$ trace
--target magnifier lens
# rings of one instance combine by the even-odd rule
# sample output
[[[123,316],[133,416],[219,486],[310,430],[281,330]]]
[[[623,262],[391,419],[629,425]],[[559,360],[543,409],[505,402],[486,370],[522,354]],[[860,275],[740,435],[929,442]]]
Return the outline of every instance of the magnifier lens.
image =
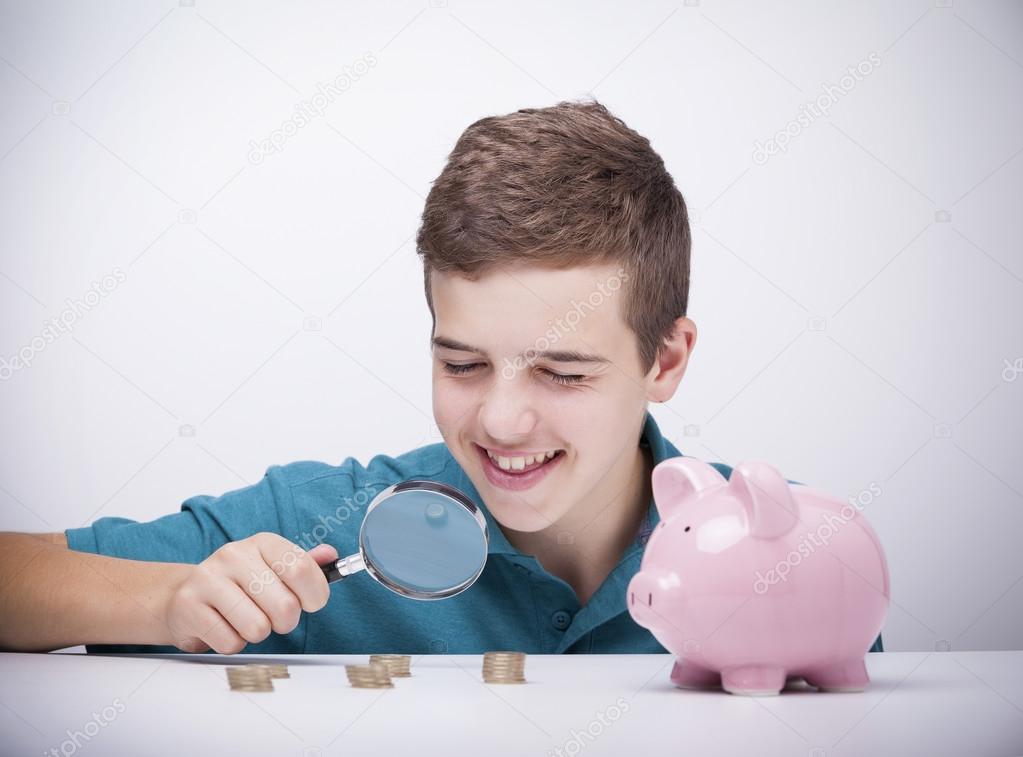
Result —
[[[362,546],[366,561],[380,577],[400,587],[419,593],[444,593],[474,578],[486,560],[486,542],[481,537],[480,525],[472,513],[443,495],[429,490],[407,490],[396,493],[380,503],[367,513],[362,529]]]

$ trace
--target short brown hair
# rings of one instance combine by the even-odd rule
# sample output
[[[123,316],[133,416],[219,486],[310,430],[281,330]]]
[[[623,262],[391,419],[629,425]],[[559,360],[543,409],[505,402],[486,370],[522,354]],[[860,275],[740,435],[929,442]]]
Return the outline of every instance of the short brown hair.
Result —
[[[417,252],[423,258],[427,303],[434,315],[430,286],[430,271],[454,272],[472,279],[499,265],[521,263],[560,268],[591,264],[618,263],[628,275],[622,286],[624,320],[636,335],[643,372],[651,369],[663,340],[672,334],[674,321],[687,313],[691,238],[685,202],[661,159],[647,140],[595,101],[561,102],[555,106],[484,118],[473,123],[462,134],[428,195],[417,237]]]

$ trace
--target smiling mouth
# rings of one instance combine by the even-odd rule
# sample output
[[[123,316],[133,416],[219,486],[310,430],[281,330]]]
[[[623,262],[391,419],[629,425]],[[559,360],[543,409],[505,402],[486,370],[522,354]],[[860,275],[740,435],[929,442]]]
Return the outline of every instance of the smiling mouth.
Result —
[[[509,475],[523,474],[537,469],[565,454],[563,449],[550,450],[515,456],[497,454],[482,446],[476,445],[479,449],[483,451],[496,468]]]

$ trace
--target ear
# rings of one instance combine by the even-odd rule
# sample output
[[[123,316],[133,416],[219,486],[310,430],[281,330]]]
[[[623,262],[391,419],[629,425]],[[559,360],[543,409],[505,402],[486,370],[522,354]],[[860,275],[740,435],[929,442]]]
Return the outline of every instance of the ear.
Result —
[[[747,514],[751,536],[764,539],[776,538],[786,533],[799,523],[799,509],[786,480],[776,468],[764,462],[748,462],[737,465],[733,470],[728,484],[742,503]]]
[[[676,319],[671,336],[660,345],[656,359],[647,376],[649,383],[647,389],[647,397],[650,401],[661,403],[670,399],[675,393],[684,375],[692,352],[695,346],[697,333],[695,323],[687,317],[683,316]]]
[[[682,507],[687,499],[700,492],[727,484],[726,479],[712,466],[698,459],[681,456],[664,460],[654,467],[652,474],[652,487],[658,512],[662,519],[671,515]]]

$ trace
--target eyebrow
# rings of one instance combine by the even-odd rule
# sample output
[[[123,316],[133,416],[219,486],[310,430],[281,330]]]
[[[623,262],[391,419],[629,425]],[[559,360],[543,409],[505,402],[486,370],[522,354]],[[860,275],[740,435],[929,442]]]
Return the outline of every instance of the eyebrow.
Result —
[[[546,351],[535,351],[531,354],[533,359],[543,359],[554,362],[577,363],[589,363],[606,364],[612,361],[599,355],[584,353],[573,350],[548,350]],[[447,337],[435,336],[432,341],[433,347],[441,347],[459,351],[470,352],[485,356],[486,352],[481,349]]]

